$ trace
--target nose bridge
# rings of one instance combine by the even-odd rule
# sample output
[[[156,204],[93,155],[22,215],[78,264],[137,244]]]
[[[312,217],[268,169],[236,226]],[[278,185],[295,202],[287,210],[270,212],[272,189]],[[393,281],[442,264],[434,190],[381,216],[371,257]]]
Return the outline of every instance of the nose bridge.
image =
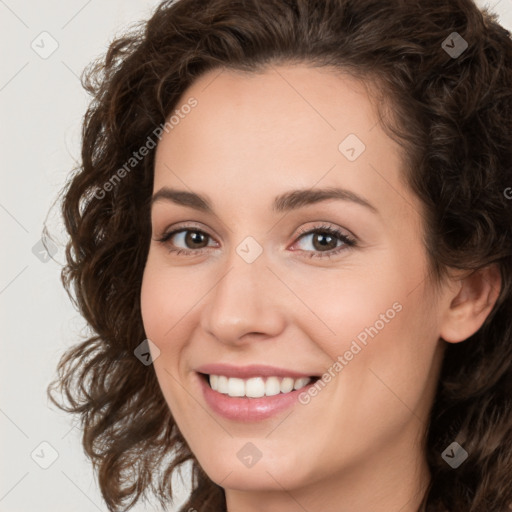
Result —
[[[201,313],[201,321],[203,328],[220,341],[228,343],[238,343],[244,335],[257,333],[271,337],[276,335],[284,325],[284,313],[283,308],[279,306],[277,297],[281,294],[278,289],[279,282],[267,267],[268,262],[262,247],[253,239],[245,239],[238,246],[234,247],[226,261],[221,275],[211,291],[207,303]]]

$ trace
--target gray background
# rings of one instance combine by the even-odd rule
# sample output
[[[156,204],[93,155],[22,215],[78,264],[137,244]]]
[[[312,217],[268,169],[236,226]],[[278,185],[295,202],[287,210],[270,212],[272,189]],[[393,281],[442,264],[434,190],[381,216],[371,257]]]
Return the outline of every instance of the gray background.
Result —
[[[1,153],[0,225],[2,230],[2,263],[0,267],[1,363],[0,410],[1,452],[0,461],[0,512],[85,512],[106,511],[90,465],[81,448],[80,430],[71,423],[71,418],[46,401],[46,387],[55,375],[55,367],[62,352],[77,341],[85,324],[70,303],[60,283],[60,266],[64,261],[62,243],[64,239],[56,208],[49,210],[68,173],[76,164],[80,154],[81,120],[88,103],[88,95],[81,89],[79,74],[90,61],[105,51],[110,41],[130,25],[149,16],[159,2],[150,0],[96,0],[44,1],[0,0],[0,31],[3,61],[0,69]],[[512,31],[512,0],[495,0],[486,2],[478,1],[479,6],[489,5],[498,13],[502,24]],[[53,258],[46,260],[37,250],[45,222],[58,244]],[[140,504],[133,512],[154,509]],[[180,503],[186,494],[185,487],[176,482],[181,489]],[[47,55],[56,44],[57,48],[51,55]]]

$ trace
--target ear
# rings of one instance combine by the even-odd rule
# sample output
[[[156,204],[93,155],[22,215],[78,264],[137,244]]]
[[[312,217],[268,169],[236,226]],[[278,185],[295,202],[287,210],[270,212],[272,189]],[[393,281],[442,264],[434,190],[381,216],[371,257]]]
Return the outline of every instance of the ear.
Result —
[[[465,277],[457,279],[457,284],[450,304],[443,317],[440,334],[441,338],[450,343],[457,343],[465,340],[478,331],[491,311],[499,295],[501,284],[500,268],[496,265],[492,265],[473,272]]]

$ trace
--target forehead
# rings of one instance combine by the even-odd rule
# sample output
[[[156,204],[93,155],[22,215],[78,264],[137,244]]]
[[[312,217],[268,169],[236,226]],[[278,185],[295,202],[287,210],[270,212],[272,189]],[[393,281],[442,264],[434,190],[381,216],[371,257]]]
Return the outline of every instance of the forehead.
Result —
[[[369,141],[379,138],[379,130],[374,131],[378,117],[364,84],[352,77],[330,68],[314,68],[303,65],[272,66],[261,72],[253,73],[222,69],[213,70],[202,76],[187,89],[178,103],[177,110],[193,96],[197,102],[197,107],[172,130],[175,145],[190,137],[202,142],[213,141],[207,149],[222,148],[227,133],[239,140],[243,140],[247,148],[257,145],[262,146],[268,151],[276,149],[304,154],[316,143],[323,139],[337,151],[339,142],[350,132]],[[232,144],[230,149],[235,152],[239,149]]]
[[[193,109],[184,109],[177,124],[162,137],[157,149],[155,168],[155,190],[170,183],[214,195],[213,190],[225,195],[230,191],[234,194],[240,193],[242,185],[254,194],[267,195],[292,188],[341,185],[374,195],[377,187],[388,194],[397,194],[387,183],[399,182],[402,168],[401,148],[385,134],[378,121],[376,106],[363,83],[347,74],[328,68],[315,68],[304,65],[274,66],[256,74],[216,68],[202,76],[187,89],[176,106],[177,113],[192,97],[197,103]]]

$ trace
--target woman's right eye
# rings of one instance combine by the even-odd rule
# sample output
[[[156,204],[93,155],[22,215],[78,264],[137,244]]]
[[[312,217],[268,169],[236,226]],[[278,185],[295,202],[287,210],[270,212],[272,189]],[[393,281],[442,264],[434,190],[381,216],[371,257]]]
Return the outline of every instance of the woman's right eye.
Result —
[[[208,234],[198,229],[185,228],[181,228],[165,234],[157,240],[159,242],[165,245],[169,251],[178,254],[189,254],[193,253],[197,254],[207,247],[209,246],[204,244],[205,240],[212,238]],[[175,246],[181,244],[183,247]]]

